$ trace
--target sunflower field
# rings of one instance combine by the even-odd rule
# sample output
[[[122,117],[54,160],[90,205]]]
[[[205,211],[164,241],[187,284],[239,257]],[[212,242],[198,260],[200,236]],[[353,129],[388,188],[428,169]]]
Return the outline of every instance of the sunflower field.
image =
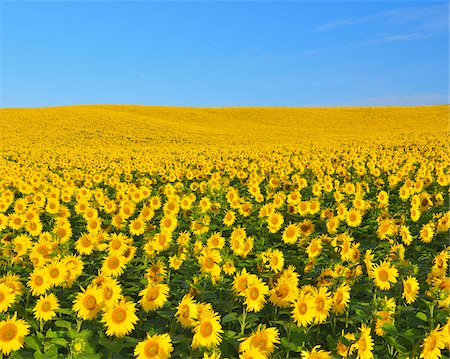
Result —
[[[31,109],[1,109],[0,119],[0,358],[139,358],[232,358],[249,359],[280,358],[438,358],[450,356],[449,182],[448,106],[307,109],[285,108],[242,108],[208,109],[105,105]]]

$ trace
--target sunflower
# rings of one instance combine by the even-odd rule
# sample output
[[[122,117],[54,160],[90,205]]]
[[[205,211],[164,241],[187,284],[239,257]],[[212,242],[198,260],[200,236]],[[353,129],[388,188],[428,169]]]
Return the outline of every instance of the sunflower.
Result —
[[[315,226],[310,220],[306,220],[302,222],[299,225],[300,234],[304,237],[308,237],[310,235],[314,232]]]
[[[419,292],[419,284],[416,278],[410,276],[406,278],[408,279],[403,280],[403,290],[402,297],[406,300],[407,304],[411,304],[415,302],[417,295]]]
[[[128,248],[129,243],[131,242],[130,239],[123,234],[122,233],[118,234],[114,233],[109,238],[109,243],[108,247],[109,251],[110,254],[123,255],[124,253]]]
[[[351,227],[357,227],[361,225],[363,216],[359,210],[352,208],[347,212],[346,219],[347,225]]]
[[[0,277],[0,283],[4,283],[6,285],[10,288],[11,288],[12,294],[17,295],[22,295],[22,290],[23,284],[21,283],[20,276],[17,274],[7,274],[6,276],[2,277]]]
[[[157,283],[162,281],[166,278],[167,271],[165,263],[160,260],[157,260],[157,261],[150,264],[150,268],[147,271],[145,276],[150,284],[153,283]]]
[[[132,235],[137,236],[142,235],[145,231],[146,227],[145,223],[143,219],[139,217],[138,217],[129,222],[129,233]]]
[[[223,271],[228,275],[232,275],[235,273],[236,269],[234,263],[235,262],[231,259],[226,259],[222,267]]]
[[[12,317],[8,316],[5,320],[0,321],[0,352],[4,355],[9,355],[12,351],[16,351],[22,348],[24,341],[24,337],[29,334],[29,329],[30,327],[27,322],[21,319],[17,319],[17,314],[15,313]]]
[[[125,266],[125,262],[122,256],[117,255],[113,254],[111,254],[105,258],[102,265],[102,273],[113,277],[117,277],[121,275],[123,273]]]
[[[218,313],[211,313],[202,317],[196,325],[194,329],[194,334],[191,346],[194,350],[195,349],[201,346],[206,347],[216,347],[220,344],[222,340],[221,335],[223,332],[220,322],[220,317]]]
[[[134,328],[134,325],[138,322],[139,318],[135,314],[136,310],[135,303],[126,301],[123,298],[120,302],[113,306],[106,309],[102,316],[102,322],[105,323],[107,329],[105,335],[112,336],[122,337],[132,332]]]
[[[373,340],[370,334],[371,329],[364,324],[360,327],[360,336],[358,340],[355,345],[358,351],[357,354],[358,359],[369,359],[373,358],[373,354],[372,352],[374,345]]]
[[[341,284],[336,290],[334,294],[333,301],[333,306],[332,311],[336,314],[340,314],[344,312],[347,308],[350,300],[350,293],[351,287],[347,284]]]
[[[221,235],[220,233],[216,232],[209,237],[207,241],[207,246],[210,248],[222,249],[223,248],[225,244],[225,240]]]
[[[313,299],[314,305],[313,304],[314,313],[313,315],[316,323],[322,323],[326,320],[329,315],[329,311],[333,304],[333,300],[331,297],[331,293],[328,292],[326,287],[322,286],[317,290],[314,291]]]
[[[170,358],[174,348],[173,348],[170,335],[168,334],[156,334],[152,336],[147,333],[147,337],[142,341],[137,344],[134,350],[134,354],[137,359],[148,359],[152,358],[157,359],[166,359]]]
[[[182,299],[177,307],[176,317],[178,322],[180,322],[182,326],[186,328],[194,326],[194,321],[197,317],[198,313],[197,303],[193,299],[193,298],[190,294],[186,294]]]
[[[77,313],[77,317],[86,320],[94,319],[102,308],[104,306],[102,293],[100,289],[96,287],[90,286],[85,291],[82,287],[82,292],[77,294],[75,301],[74,299],[73,310]]]
[[[320,255],[322,248],[322,241],[320,237],[316,238],[311,239],[311,240],[306,250],[307,253],[309,258],[314,258]]]
[[[283,252],[277,249],[272,249],[274,250],[270,250],[269,259],[269,266],[272,271],[276,273],[280,272],[283,268],[284,264],[284,259]]]
[[[284,230],[283,232],[282,239],[284,243],[289,244],[295,244],[300,236],[300,232],[297,224],[289,224]]]
[[[15,295],[13,292],[12,288],[5,283],[0,283],[0,313],[6,312],[9,308],[15,301]]]
[[[51,286],[58,286],[64,282],[65,278],[66,270],[63,263],[57,259],[55,259],[45,267],[46,276],[48,279],[50,287]]]
[[[419,358],[432,359],[437,359],[441,357],[441,349],[445,349],[445,338],[440,330],[439,324],[435,329],[431,331],[429,335],[425,338],[421,346],[423,348]]]
[[[76,242],[75,244],[75,248],[78,253],[84,255],[90,255],[94,250],[96,246],[97,242],[95,236],[94,236],[90,234],[82,234]]]
[[[251,311],[258,312],[263,308],[266,301],[265,296],[269,291],[269,289],[265,283],[258,278],[250,283],[247,289],[244,293],[246,298],[245,302],[247,309],[247,311]]]
[[[280,342],[278,329],[273,327],[266,328],[264,325],[259,325],[257,329],[253,334],[246,338],[240,339],[243,341],[239,346],[239,351],[245,353],[249,352],[252,348],[256,348],[267,358],[273,352],[275,348],[275,344],[279,344]]]
[[[244,351],[239,355],[239,359],[267,359],[267,356],[260,351],[258,347],[250,347],[248,350]]]
[[[66,269],[71,271],[71,278],[74,279],[78,277],[78,276],[82,274],[84,266],[84,262],[82,260],[80,256],[74,255],[69,255],[64,257],[61,261],[63,265]]]
[[[271,234],[272,233],[276,233],[281,227],[284,222],[284,218],[283,218],[282,214],[281,214],[277,212],[274,212],[270,214],[267,220],[268,224],[268,226],[267,226]]]
[[[43,228],[42,222],[39,220],[36,219],[32,221],[28,221],[25,226],[26,229],[29,234],[36,237],[37,236],[42,232]]]
[[[26,235],[19,235],[12,240],[12,245],[14,250],[17,254],[18,256],[22,256],[26,254],[32,246],[32,241],[30,237]]]
[[[343,343],[341,339],[338,340],[337,346],[336,350],[339,355],[345,358],[352,355],[355,349],[355,345],[354,343],[356,338],[354,334],[350,333],[346,333],[342,330],[341,338],[344,338],[346,341],[352,343],[347,346],[347,345]]]
[[[122,288],[120,284],[117,280],[112,278],[106,277],[107,278],[101,285],[101,290],[103,298],[103,301],[106,307],[110,307],[116,304],[122,297]]]
[[[434,223],[430,221],[426,224],[423,225],[419,233],[420,238],[422,242],[426,243],[430,243],[432,241],[435,234],[435,227]]]
[[[294,280],[285,279],[284,277],[280,277],[275,287],[269,291],[269,295],[270,295],[269,299],[272,304],[283,308],[288,307],[297,299],[298,295],[298,289],[296,284]]]
[[[314,308],[315,304],[314,299],[309,293],[301,293],[297,300],[294,304],[294,308],[292,312],[292,315],[298,326],[302,326],[305,327],[310,324],[314,321],[314,315],[315,311]]]
[[[233,283],[233,290],[236,294],[241,296],[245,296],[245,291],[246,291],[248,287],[250,282],[254,281],[258,277],[256,275],[248,273],[245,267],[244,267],[241,272],[237,274],[234,278]]]
[[[143,308],[146,312],[154,311],[162,307],[167,301],[168,296],[170,289],[167,284],[154,284],[142,290],[139,294],[141,297],[140,303]]]
[[[320,345],[316,345],[311,351],[301,351],[301,359],[332,359],[331,352],[322,350],[320,349]]]
[[[60,307],[58,299],[52,292],[50,294],[40,297],[35,306],[33,310],[34,312],[34,317],[38,320],[47,321],[51,319],[56,316],[55,310],[58,310]]]
[[[412,240],[412,236],[410,232],[409,227],[405,225],[401,225],[399,231],[399,233],[403,243],[408,246],[411,244]]]
[[[47,277],[46,271],[42,270],[44,269],[38,268],[40,269],[35,269],[30,275],[28,283],[27,281],[27,285],[31,290],[31,294],[34,296],[40,295],[45,293],[51,286]]]
[[[397,269],[393,265],[391,268],[390,263],[384,261],[377,265],[373,265],[373,276],[375,285],[379,288],[383,290],[389,290],[391,287],[391,283],[393,284],[397,282],[397,278],[399,274]]]

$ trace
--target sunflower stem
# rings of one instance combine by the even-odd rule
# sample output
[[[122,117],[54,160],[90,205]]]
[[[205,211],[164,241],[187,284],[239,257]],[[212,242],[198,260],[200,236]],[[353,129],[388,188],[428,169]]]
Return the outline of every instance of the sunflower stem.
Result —
[[[241,324],[241,336],[245,335],[244,334],[245,329],[246,315],[247,315],[245,307],[243,307],[243,310]]]
[[[77,332],[79,333],[81,329],[82,321],[83,320],[77,319]]]
[[[39,327],[40,333],[42,333],[43,335],[44,324],[43,320],[39,320]]]

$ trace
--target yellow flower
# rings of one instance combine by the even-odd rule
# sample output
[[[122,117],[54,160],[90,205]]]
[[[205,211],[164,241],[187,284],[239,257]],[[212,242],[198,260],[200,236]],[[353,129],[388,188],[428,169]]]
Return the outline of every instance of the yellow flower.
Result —
[[[106,335],[113,336],[122,337],[132,332],[136,323],[138,322],[139,318],[135,314],[136,310],[135,303],[126,301],[123,298],[119,303],[113,306],[106,309],[102,316],[102,322],[105,323],[106,329]]]
[[[15,295],[13,292],[12,288],[5,283],[0,283],[0,313],[6,312],[9,308],[15,301]]]
[[[55,310],[58,310],[60,307],[57,297],[52,293],[45,296],[41,296],[37,302],[33,310],[34,312],[34,317],[38,320],[48,321],[49,320],[56,316]]]
[[[445,343],[443,333],[439,331],[440,327],[439,324],[424,340],[421,346],[423,348],[419,358],[430,359],[437,359],[441,357],[441,350],[445,348]]]
[[[51,285],[47,277],[46,272],[42,269],[36,269],[30,274],[30,278],[27,284],[28,286],[31,290],[32,295],[36,296],[39,295],[43,294],[49,289]]]
[[[182,326],[186,328],[194,326],[194,321],[198,315],[198,309],[196,303],[191,295],[187,294],[182,299],[177,307],[176,317],[178,322],[180,322]]]
[[[145,223],[143,219],[139,217],[137,217],[129,223],[129,233],[132,235],[137,236],[142,235],[145,231],[145,227],[146,229]]]
[[[332,359],[331,352],[322,350],[320,349],[320,345],[318,345],[313,348],[310,352],[308,351],[301,351],[301,359]]]
[[[116,277],[120,276],[123,272],[125,267],[125,261],[123,257],[124,256],[114,255],[116,254],[111,254],[105,258],[102,265],[102,273],[109,276]]]
[[[239,346],[239,351],[242,352],[247,353],[253,348],[258,349],[266,358],[273,352],[275,348],[275,344],[280,343],[279,336],[279,332],[277,328],[271,327],[267,328],[263,325],[259,325],[257,329],[253,334],[246,338],[240,339],[243,341]]]
[[[409,276],[408,278],[403,281],[403,290],[402,297],[405,298],[405,299],[408,304],[412,304],[416,299],[417,295],[419,291],[419,284],[416,278],[414,277]]]
[[[29,326],[26,321],[17,318],[15,313],[11,319],[9,315],[6,320],[0,321],[0,349],[1,353],[5,355],[9,355],[12,351],[16,351],[22,348],[24,341],[24,337],[29,334]]]
[[[269,299],[272,304],[276,306],[282,307],[289,307],[297,299],[298,295],[298,289],[295,280],[290,279],[290,280],[283,277],[280,277],[275,287],[269,291],[270,298]]]
[[[353,208],[351,208],[347,213],[346,217],[346,221],[349,227],[357,227],[361,225],[362,221],[362,217],[363,217],[360,211]]]
[[[314,314],[314,318],[316,323],[322,323],[326,320],[329,315],[329,310],[331,309],[333,302],[333,298],[332,300],[331,295],[327,290],[327,288],[323,286],[318,289],[314,291],[313,298],[314,306],[313,304]]]
[[[195,349],[201,346],[206,347],[216,347],[220,344],[222,340],[221,335],[223,332],[220,322],[220,317],[218,313],[213,313],[204,316],[200,319],[198,323],[194,329],[194,334],[191,346]]]
[[[255,278],[249,285],[245,293],[245,303],[248,311],[258,312],[263,309],[264,305],[266,301],[265,296],[268,293],[269,289],[265,283],[258,278]]]
[[[82,287],[82,292],[77,294],[73,307],[72,307],[75,312],[77,312],[77,317],[86,320],[94,319],[103,306],[103,299],[102,295],[101,290],[95,287],[90,286],[85,291]]]
[[[336,314],[340,314],[344,312],[348,306],[348,304],[350,300],[350,293],[351,287],[347,284],[341,284],[336,290],[333,300],[333,306],[332,311]]]
[[[294,308],[292,312],[292,315],[298,326],[302,326],[305,327],[313,322],[315,318],[314,317],[315,310],[314,308],[315,304],[314,299],[311,294],[307,293],[300,293],[300,294],[297,300],[294,304]]]
[[[116,279],[105,277],[107,279],[101,283],[101,289],[103,300],[104,303],[106,307],[110,307],[116,304],[121,299],[122,295],[122,289],[119,283]]]
[[[143,309],[147,312],[156,310],[162,307],[167,301],[168,296],[170,289],[167,284],[154,284],[141,291],[139,294],[141,297],[140,303]]]
[[[393,265],[392,268],[388,262],[385,261],[373,266],[373,276],[375,285],[379,288],[383,290],[387,290],[391,288],[391,284],[397,283],[398,271]]]
[[[174,348],[173,347],[171,342],[171,338],[169,334],[156,334],[152,336],[148,333],[146,339],[142,341],[137,344],[134,350],[134,354],[137,359],[166,359],[170,358]]]
[[[357,342],[356,341],[357,354],[357,358],[360,359],[372,359],[373,357],[373,353],[372,351],[374,346],[372,337],[371,337],[370,333],[371,329],[362,324],[360,328],[360,336]]]
[[[345,345],[342,341],[343,340],[339,339],[336,350],[339,355],[343,357],[347,357],[352,355],[356,347],[356,344],[349,344],[349,346]],[[356,338],[354,334],[350,333],[346,333],[342,331],[341,337],[345,338],[347,341],[354,342]]]
[[[282,239],[285,244],[295,244],[300,236],[300,232],[297,224],[289,224],[284,230],[283,232]]]

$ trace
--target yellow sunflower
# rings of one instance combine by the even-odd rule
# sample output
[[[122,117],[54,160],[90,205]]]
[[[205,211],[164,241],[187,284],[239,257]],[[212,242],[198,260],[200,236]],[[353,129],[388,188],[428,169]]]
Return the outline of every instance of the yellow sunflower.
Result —
[[[156,310],[162,307],[167,301],[168,296],[170,289],[167,284],[154,284],[142,290],[139,294],[141,297],[140,303],[143,309],[147,312]]]
[[[175,315],[177,317],[177,321],[181,323],[182,326],[186,328],[194,326],[196,317],[198,316],[198,311],[197,304],[191,295],[187,294],[186,296],[185,294],[177,307],[177,311]]]
[[[15,301],[15,295],[13,292],[12,288],[5,283],[0,283],[0,313],[6,312],[9,308]]]
[[[28,287],[31,289],[31,294],[35,296],[43,294],[50,288],[50,284],[48,279],[47,276],[46,271],[40,268],[38,268],[33,271],[30,275],[29,280],[27,283]]]
[[[220,322],[220,317],[218,313],[211,313],[213,314],[204,315],[195,326],[193,339],[191,345],[193,349],[195,349],[201,346],[206,347],[216,347],[220,344],[222,340],[221,335],[223,332]]]
[[[258,349],[266,358],[270,356],[273,352],[275,348],[275,345],[280,343],[279,332],[277,328],[271,327],[267,328],[263,325],[259,325],[256,331],[247,338],[241,338],[242,342],[239,346],[239,351],[241,352],[248,353],[253,348]]]
[[[311,351],[301,351],[301,359],[332,359],[332,357],[331,352],[322,350],[320,349],[320,345],[316,345]]]
[[[326,287],[322,286],[317,290],[314,291],[313,298],[314,306],[313,304],[314,313],[313,315],[316,323],[322,323],[326,320],[329,315],[329,311],[333,304],[333,300],[330,293],[328,292]]]
[[[125,267],[125,262],[123,258],[123,256],[115,255],[116,254],[111,254],[105,258],[102,265],[102,273],[109,276],[116,277],[120,276],[123,272]]]
[[[77,294],[75,301],[74,299],[73,310],[77,313],[77,317],[86,320],[94,319],[102,308],[104,304],[102,294],[100,289],[96,287],[90,286],[85,291],[82,287],[82,292]]]
[[[350,300],[350,293],[351,287],[347,284],[341,284],[336,290],[334,294],[332,311],[336,314],[340,314],[344,312],[347,308]]]
[[[300,236],[300,232],[297,224],[289,224],[284,230],[283,232],[282,239],[284,243],[289,244],[295,244]]]
[[[266,301],[265,296],[269,291],[269,289],[263,281],[258,278],[253,281],[252,282],[244,293],[246,298],[245,301],[247,311],[251,311],[258,312],[263,309],[264,305]]]
[[[294,280],[285,279],[283,276],[277,282],[276,286],[270,290],[269,295],[270,295],[269,299],[272,304],[283,308],[288,307],[297,299],[298,295],[298,289],[296,284]]]
[[[136,311],[135,303],[126,301],[123,298],[119,303],[111,307],[107,308],[104,312],[102,316],[102,322],[105,323],[106,329],[106,335],[113,336],[122,337],[132,332],[136,323],[138,322],[139,318],[135,315]]]
[[[373,340],[370,334],[371,329],[369,327],[365,327],[367,326],[363,324],[360,328],[360,336],[358,340],[355,345],[357,349],[357,355],[358,359],[372,359],[373,357],[373,352],[372,352],[374,345]]]
[[[403,281],[403,290],[402,297],[406,300],[407,304],[411,304],[415,302],[416,299],[419,292],[419,283],[415,277],[413,277],[409,276],[408,278]]]
[[[436,359],[441,358],[441,350],[445,348],[445,339],[442,332],[440,330],[440,324],[435,329],[431,331],[429,335],[425,338],[421,346],[423,348],[420,354],[420,358],[429,359]]]
[[[55,310],[58,310],[60,307],[58,299],[52,292],[50,294],[40,297],[35,306],[33,310],[34,312],[34,317],[38,320],[47,321],[51,319],[56,316]]]
[[[9,355],[12,351],[16,351],[22,348],[24,341],[24,337],[29,334],[29,329],[30,327],[27,322],[21,319],[17,319],[17,315],[15,313],[12,317],[8,316],[5,320],[0,321],[0,352],[4,355]]]
[[[379,288],[383,290],[387,290],[391,288],[392,284],[397,283],[397,278],[399,274],[397,269],[393,265],[391,268],[390,263],[384,261],[379,264],[373,266],[373,277],[375,285]]]
[[[137,359],[166,359],[170,358],[174,348],[173,348],[170,335],[168,334],[156,334],[152,336],[147,333],[147,337],[142,341],[137,344],[134,350],[134,354]]]
[[[300,326],[306,327],[314,321],[314,315],[315,311],[314,308],[315,304],[314,299],[309,293],[301,293],[297,300],[294,304],[294,308],[292,312],[292,315],[296,323]]]

